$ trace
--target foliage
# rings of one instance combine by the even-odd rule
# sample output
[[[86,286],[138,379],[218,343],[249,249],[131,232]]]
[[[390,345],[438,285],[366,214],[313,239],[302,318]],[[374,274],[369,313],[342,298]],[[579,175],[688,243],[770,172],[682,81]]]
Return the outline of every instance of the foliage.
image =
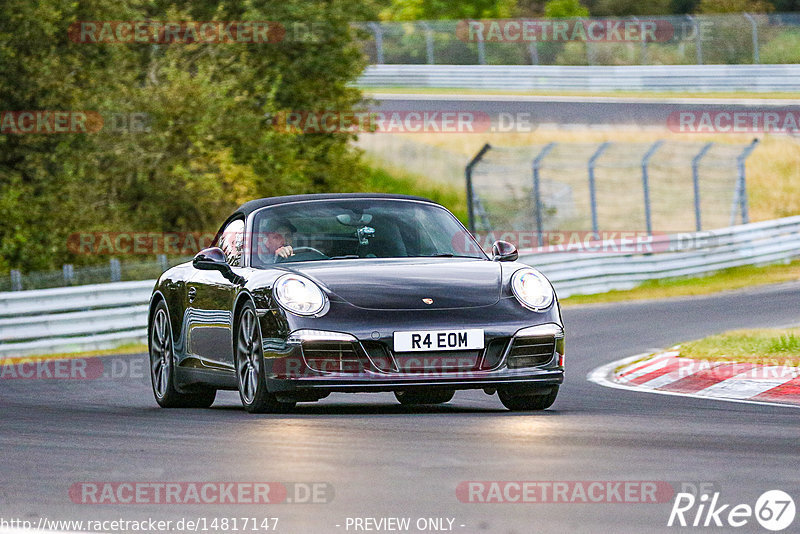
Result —
[[[578,0],[548,0],[544,8],[544,15],[548,18],[585,17],[589,15],[589,11],[586,7],[582,6]]]
[[[362,188],[359,155],[348,143],[352,136],[346,133],[310,135],[287,133],[274,129],[269,117],[290,110],[350,110],[360,105],[361,93],[349,84],[366,64],[349,22],[375,18],[359,0],[333,2],[300,0],[230,3],[213,0],[198,2],[126,0],[112,4],[97,0],[45,0],[36,4],[25,0],[7,0],[0,4],[0,110],[95,110],[104,117],[104,127],[98,133],[0,135],[0,272],[12,268],[28,271],[57,267],[64,263],[91,263],[93,258],[72,256],[66,246],[69,234],[80,231],[212,231],[233,207],[251,197]],[[319,24],[311,39],[290,32],[279,43],[101,44],[71,42],[66,31],[72,22],[105,20],[238,21],[281,21],[290,30],[294,21]],[[117,130],[110,126],[134,113],[147,117],[146,131]]]
[[[381,19],[386,20],[400,21],[423,20],[456,19],[486,19],[507,18],[515,15],[516,0],[478,0],[462,1],[440,0],[391,0],[388,6],[381,11]]]

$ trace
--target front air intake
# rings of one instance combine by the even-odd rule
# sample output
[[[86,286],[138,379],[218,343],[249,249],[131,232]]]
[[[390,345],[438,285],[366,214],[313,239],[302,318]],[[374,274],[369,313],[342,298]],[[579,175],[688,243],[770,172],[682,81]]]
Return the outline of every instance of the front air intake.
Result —
[[[513,369],[540,366],[546,364],[552,360],[555,349],[555,338],[551,336],[544,337],[524,337],[514,339],[507,357],[507,367]]]
[[[330,341],[311,341],[302,343],[302,349],[303,355],[309,368],[315,371],[329,373],[360,373],[363,369],[363,365],[352,343],[348,342]]]

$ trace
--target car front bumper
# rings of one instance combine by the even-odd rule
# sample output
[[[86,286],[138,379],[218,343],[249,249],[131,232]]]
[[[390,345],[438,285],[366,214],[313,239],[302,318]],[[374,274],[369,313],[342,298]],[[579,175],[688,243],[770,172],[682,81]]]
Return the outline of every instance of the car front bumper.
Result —
[[[559,323],[546,323],[519,328],[515,324],[504,330],[495,328],[486,335],[485,348],[474,355],[416,352],[408,360],[412,364],[399,363],[402,357],[408,358],[408,353],[398,354],[391,351],[391,339],[360,339],[351,334],[304,329],[295,332],[284,340],[265,340],[264,362],[268,388],[271,392],[288,394],[305,392],[309,396],[323,396],[329,392],[378,392],[417,388],[460,389],[492,389],[511,387],[520,390],[547,390],[562,383],[564,378],[564,331]],[[321,368],[318,363],[309,364],[309,344],[320,343],[338,344],[340,357],[350,346],[347,363],[354,365],[348,372],[338,368]],[[552,340],[552,348],[547,347],[538,356],[537,363],[520,365],[513,355],[519,343]]]

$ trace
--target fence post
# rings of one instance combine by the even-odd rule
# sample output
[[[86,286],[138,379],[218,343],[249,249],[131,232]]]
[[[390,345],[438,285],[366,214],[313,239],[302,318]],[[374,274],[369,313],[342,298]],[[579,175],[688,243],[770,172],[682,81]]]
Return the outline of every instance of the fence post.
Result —
[[[166,254],[160,254],[156,257],[160,265],[162,272],[166,271],[169,267],[168,259]]]
[[[756,147],[759,141],[758,139],[754,139],[742,152],[737,158],[738,179],[737,182],[737,193],[741,215],[742,224],[749,223],[748,203],[747,196],[746,187],[745,164],[746,160]],[[732,213],[731,227],[735,222],[735,211],[736,205],[733,206]]]
[[[63,264],[62,269],[63,277],[65,285],[71,285],[74,279],[74,268],[72,264]]]
[[[543,235],[542,206],[540,190],[540,173],[541,163],[545,156],[556,146],[556,142],[551,142],[544,146],[534,159],[532,164],[533,178],[533,206],[535,210],[535,215],[537,238],[537,243],[539,247],[543,247]]]
[[[539,59],[537,41],[533,41],[528,44],[529,53],[531,57],[531,65],[539,65]]]
[[[121,281],[121,267],[120,262],[117,258],[113,258],[109,260],[110,270],[110,276],[111,282],[117,282]]]
[[[478,34],[477,47],[478,57],[478,61],[480,65],[485,65],[486,61],[485,42],[484,43],[482,32]]]
[[[694,195],[694,202],[696,225],[696,231],[700,232],[702,228],[701,213],[699,178],[699,165],[701,160],[714,144],[713,142],[709,142],[701,148],[701,150],[696,154],[692,160],[692,171]]]
[[[590,191],[591,212],[592,220],[592,229],[595,234],[599,233],[597,210],[595,178],[594,172],[596,161],[611,144],[610,142],[603,142],[590,158],[588,164],[589,187]]]
[[[433,32],[429,24],[425,21],[419,21],[419,24],[423,29],[425,33],[427,63],[431,65],[435,64]]]
[[[644,28],[644,22],[640,23],[638,17],[633,16],[631,19],[633,21],[640,24],[639,31],[640,29],[640,36],[642,37],[641,42],[641,59],[640,61],[642,65],[647,65],[647,55],[646,38],[644,37],[645,33]]]
[[[484,156],[486,152],[492,148],[487,142],[465,167],[465,172],[467,199],[468,221],[468,229],[474,236],[475,232],[474,199],[474,196],[472,178],[472,171],[475,165],[477,165]]]
[[[595,66],[595,58],[594,49],[592,46],[591,39],[587,38],[584,42],[586,52],[587,64],[591,66]],[[582,23],[586,20],[582,17],[578,17],[576,20]],[[583,27],[586,28],[586,26]]]
[[[753,56],[753,63],[758,64],[760,63],[757,22],[751,14],[747,13],[743,13],[744,17],[750,22],[752,29]]]
[[[18,270],[10,270],[11,288],[12,291],[22,291],[22,285],[21,272]]]
[[[372,30],[375,37],[376,49],[376,64],[384,64],[383,43],[383,30],[380,24],[375,22],[371,22],[367,24]]]
[[[646,227],[648,235],[652,235],[652,228],[651,211],[649,185],[648,167],[650,160],[657,150],[663,143],[663,140],[659,140],[654,143],[647,151],[643,157],[641,162],[642,178],[644,200],[645,216]]]
[[[696,17],[690,15],[689,17],[693,24],[695,32],[696,53],[697,61],[698,66],[703,64],[703,52],[702,48],[703,44],[700,26],[697,21]]]

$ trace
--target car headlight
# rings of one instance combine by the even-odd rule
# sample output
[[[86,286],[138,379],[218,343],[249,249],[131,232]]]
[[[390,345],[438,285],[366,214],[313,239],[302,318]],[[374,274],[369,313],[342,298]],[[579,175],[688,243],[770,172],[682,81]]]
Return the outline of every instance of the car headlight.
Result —
[[[327,298],[320,288],[312,281],[304,277],[293,274],[285,274],[276,280],[273,292],[275,298],[280,305],[287,310],[298,315],[313,316],[322,314],[327,306]]]
[[[513,293],[519,302],[524,306],[535,311],[539,311],[547,308],[552,304],[555,297],[552,287],[547,279],[540,273],[533,269],[527,269],[523,268],[514,273],[511,280],[511,286]]]

